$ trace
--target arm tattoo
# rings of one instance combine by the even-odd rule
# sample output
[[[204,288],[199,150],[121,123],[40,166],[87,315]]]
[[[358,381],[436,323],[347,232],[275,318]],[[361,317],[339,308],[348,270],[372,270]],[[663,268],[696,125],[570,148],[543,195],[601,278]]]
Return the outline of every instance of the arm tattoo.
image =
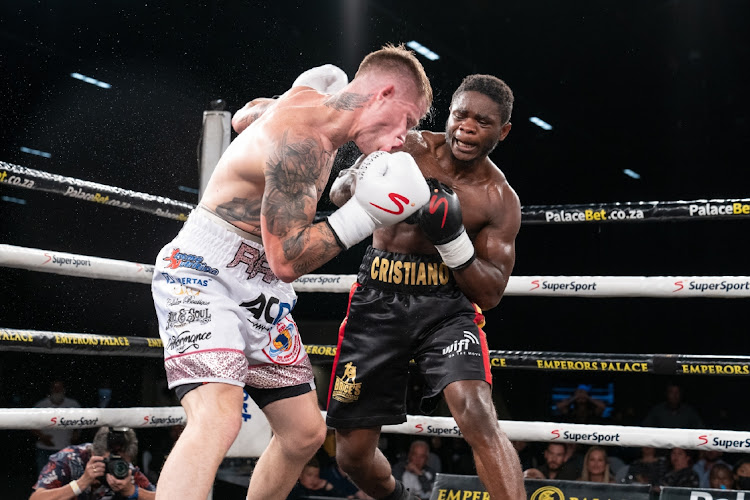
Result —
[[[310,223],[317,207],[317,185],[331,158],[331,152],[324,150],[318,142],[310,138],[291,144],[285,132],[276,150],[269,158],[266,165],[266,185],[263,202],[262,213],[266,220],[269,233],[279,237],[286,236],[283,246],[284,255],[289,260],[294,260],[304,253],[310,251],[311,231]]]
[[[335,95],[325,101],[325,105],[339,111],[349,111],[363,107],[364,103],[368,101],[372,96],[372,94],[365,95],[348,92],[345,92],[340,95]]]
[[[293,263],[293,269],[301,275],[318,268],[340,252],[341,248],[335,240],[336,239],[325,224],[318,224],[309,229],[318,233],[317,237],[312,241],[305,254],[299,259]]]
[[[216,213],[228,221],[241,221],[252,225],[256,227],[260,227],[260,222],[261,200],[253,200],[235,197],[232,201],[220,205],[216,207]]]

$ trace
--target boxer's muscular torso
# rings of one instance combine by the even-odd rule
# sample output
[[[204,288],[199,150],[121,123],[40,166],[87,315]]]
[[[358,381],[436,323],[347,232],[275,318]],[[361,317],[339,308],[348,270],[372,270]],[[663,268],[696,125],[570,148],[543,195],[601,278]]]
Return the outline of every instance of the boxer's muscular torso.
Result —
[[[407,139],[402,150],[412,154],[425,178],[435,178],[455,191],[461,203],[463,223],[470,238],[474,241],[481,230],[489,224],[502,224],[505,203],[514,204],[518,198],[508,184],[504,174],[487,158],[469,168],[462,170],[462,166],[454,161],[445,140],[445,134],[423,131],[412,131],[407,135]],[[402,223],[393,226],[380,229],[375,232],[373,238],[373,247],[397,253],[413,253],[424,254],[437,253],[434,245],[429,242],[417,225]]]
[[[204,192],[201,203],[240,229],[261,237],[261,205],[266,185],[266,165],[270,163],[285,162],[287,176],[279,181],[293,186],[297,182],[302,190],[305,184],[315,186],[318,195],[314,201],[300,198],[299,203],[318,202],[326,185],[336,152],[329,138],[319,132],[321,124],[326,122],[327,117],[321,105],[327,97],[314,91],[299,88],[288,93],[270,106],[242,133],[237,136],[222,156]]]

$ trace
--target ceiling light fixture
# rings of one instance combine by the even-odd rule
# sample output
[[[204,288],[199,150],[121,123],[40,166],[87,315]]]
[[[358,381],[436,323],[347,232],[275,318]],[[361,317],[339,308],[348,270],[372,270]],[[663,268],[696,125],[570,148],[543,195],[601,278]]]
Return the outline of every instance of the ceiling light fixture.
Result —
[[[26,200],[24,199],[17,198],[6,196],[0,196],[0,199],[3,201],[24,205],[26,204]]]
[[[623,172],[624,174],[634,179],[639,179],[642,177],[638,173],[628,168],[627,168],[623,170]]]
[[[93,78],[83,75],[77,72],[69,74],[72,77],[99,87],[107,89],[111,88],[111,85],[102,81],[97,80]]]
[[[20,151],[26,153],[43,157],[47,158],[51,158],[51,153],[46,152],[35,149],[25,147],[21,146],[23,147],[20,147]]]
[[[416,41],[413,40],[405,44],[426,58],[432,61],[439,59],[439,55],[429,49]]]
[[[551,125],[537,117],[533,116],[529,118],[529,121],[543,129],[548,131],[552,129],[553,128]]]
[[[194,194],[199,194],[199,190],[194,188],[186,187],[187,186],[178,185],[178,189],[181,191],[182,191]]]

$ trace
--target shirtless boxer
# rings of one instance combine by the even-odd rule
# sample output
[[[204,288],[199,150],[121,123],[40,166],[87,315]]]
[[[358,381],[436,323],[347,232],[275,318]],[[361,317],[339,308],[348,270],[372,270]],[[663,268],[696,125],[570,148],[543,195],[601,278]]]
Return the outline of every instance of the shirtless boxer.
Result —
[[[329,396],[327,424],[336,429],[337,461],[363,491],[378,499],[407,499],[410,494],[392,477],[390,464],[377,447],[381,426],[406,422],[405,399],[409,361],[414,358],[425,380],[422,408],[430,410],[442,393],[466,441],[472,446],[478,474],[493,500],[517,500],[526,498],[518,455],[498,423],[492,399],[490,367],[485,333],[481,330],[482,316],[474,304],[486,310],[498,305],[514,265],[516,235],[521,225],[520,199],[487,155],[508,135],[514,95],[504,82],[487,74],[467,76],[453,95],[445,133],[409,132],[403,149],[414,157],[431,187],[431,200],[409,221],[375,231],[351,294],[347,317],[341,327]],[[343,170],[331,190],[331,198],[339,207],[358,187],[350,188],[350,174]]]
[[[313,76],[299,82],[272,103],[266,102],[264,114],[241,113],[243,132],[232,142],[219,161],[200,202],[176,238],[162,249],[157,258],[152,290],[165,352],[165,365],[169,387],[175,389],[187,414],[187,425],[165,463],[158,486],[158,499],[206,500],[219,464],[240,430],[244,387],[263,411],[273,429],[273,438],[254,469],[247,499],[285,499],[304,466],[324,441],[326,430],[315,396],[312,369],[290,313],[297,299],[290,282],[320,266],[346,248],[369,236],[376,227],[404,220],[428,200],[430,192],[413,159],[406,153],[387,153],[403,144],[407,130],[415,126],[431,106],[432,90],[420,62],[405,48],[388,46],[365,57],[353,81],[330,87]],[[360,192],[324,222],[313,224],[317,203],[327,182],[337,148],[351,140],[368,156],[357,169]]]

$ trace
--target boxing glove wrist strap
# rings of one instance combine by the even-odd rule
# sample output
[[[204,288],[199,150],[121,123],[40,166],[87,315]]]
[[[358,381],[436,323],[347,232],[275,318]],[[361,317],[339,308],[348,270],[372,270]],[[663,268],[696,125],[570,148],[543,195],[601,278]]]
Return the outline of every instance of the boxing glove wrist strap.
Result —
[[[359,204],[354,198],[352,198],[328,217],[327,222],[341,246],[345,249],[349,248],[363,240],[372,234],[376,227],[376,223]]]
[[[455,239],[447,243],[439,245],[435,245],[443,260],[450,269],[457,270],[463,269],[472,263],[476,256],[475,250],[473,244],[465,231]]]

